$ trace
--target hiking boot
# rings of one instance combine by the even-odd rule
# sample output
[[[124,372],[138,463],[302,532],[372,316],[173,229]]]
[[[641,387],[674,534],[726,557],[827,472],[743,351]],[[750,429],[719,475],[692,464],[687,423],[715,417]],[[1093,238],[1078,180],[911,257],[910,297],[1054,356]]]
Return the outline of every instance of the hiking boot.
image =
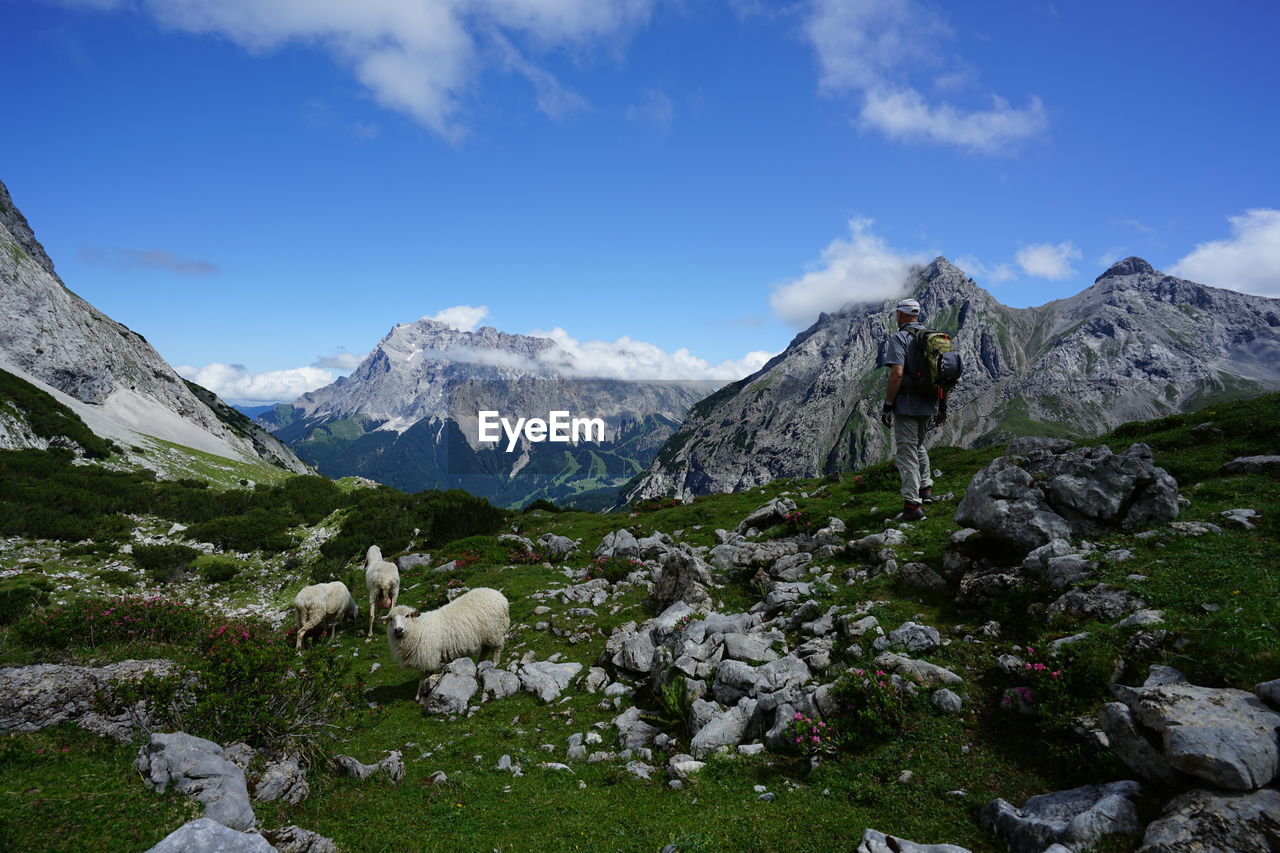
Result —
[[[933,497],[932,486],[924,487],[919,490],[919,494],[922,504],[928,505],[933,503]]]
[[[926,516],[920,505],[908,502],[904,502],[904,509],[897,518],[900,520],[912,522],[925,520]]]

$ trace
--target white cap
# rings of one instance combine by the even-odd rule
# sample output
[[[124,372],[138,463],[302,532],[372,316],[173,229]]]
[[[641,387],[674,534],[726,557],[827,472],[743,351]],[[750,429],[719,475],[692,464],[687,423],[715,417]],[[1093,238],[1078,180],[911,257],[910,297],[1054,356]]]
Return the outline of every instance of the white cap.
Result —
[[[907,298],[898,303],[895,310],[904,314],[918,316],[921,312],[920,304],[914,299]]]

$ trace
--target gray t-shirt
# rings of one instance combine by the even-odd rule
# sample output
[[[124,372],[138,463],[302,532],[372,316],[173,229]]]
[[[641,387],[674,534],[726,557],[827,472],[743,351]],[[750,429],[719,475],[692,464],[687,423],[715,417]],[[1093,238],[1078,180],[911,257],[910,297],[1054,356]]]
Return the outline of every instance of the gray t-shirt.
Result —
[[[904,374],[903,383],[895,399],[894,411],[897,415],[922,416],[936,415],[939,410],[939,402],[936,394],[921,394],[913,393],[908,390],[910,379]],[[889,338],[884,357],[884,365],[907,365],[907,349],[916,347],[915,338],[910,330],[926,328],[920,322],[912,322],[903,327]]]

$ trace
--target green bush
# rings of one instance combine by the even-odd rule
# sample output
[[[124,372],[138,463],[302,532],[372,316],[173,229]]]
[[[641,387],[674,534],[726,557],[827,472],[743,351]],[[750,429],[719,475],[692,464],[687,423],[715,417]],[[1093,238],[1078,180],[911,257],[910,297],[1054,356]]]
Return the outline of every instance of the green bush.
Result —
[[[0,370],[0,404],[6,403],[24,413],[27,424],[35,435],[48,439],[64,436],[79,445],[90,458],[107,458],[113,449],[111,442],[94,434],[72,410],[60,403],[46,392],[6,371]]]
[[[163,544],[161,545],[134,545],[132,556],[135,565],[147,572],[148,576],[156,583],[165,583],[173,580],[190,567],[193,561],[202,553],[198,550],[189,546],[178,544]]]
[[[292,519],[281,509],[254,508],[243,514],[221,516],[190,527],[186,534],[195,540],[211,542],[223,550],[280,552],[292,548],[293,540],[286,532]]]
[[[0,624],[6,625],[11,624],[29,611],[33,606],[42,605],[48,601],[52,587],[51,581],[42,575],[22,574],[0,581]]]
[[[551,501],[544,498],[539,498],[532,501],[520,511],[525,514],[540,510],[552,513],[557,513],[561,510],[556,504]]]
[[[847,748],[863,747],[900,734],[906,726],[911,700],[895,684],[891,676],[881,670],[872,671],[856,668],[849,671],[835,683],[832,692],[837,708],[835,717],[843,746]]]
[[[200,631],[205,623],[205,616],[193,606],[165,598],[124,597],[111,599],[89,598],[25,615],[14,626],[13,637],[23,645],[56,648],[79,646],[97,648],[106,644],[144,640],[159,642],[187,642]]]
[[[194,567],[198,569],[203,579],[210,583],[221,583],[231,580],[239,574],[243,567],[239,562],[231,558],[218,555],[207,555],[199,558],[195,561]]]
[[[632,572],[642,567],[642,561],[636,558],[612,557],[600,557],[593,561],[588,568],[589,578],[604,578],[613,583],[623,580]]]
[[[98,578],[109,584],[119,587],[134,587],[139,583],[138,578],[132,573],[126,570],[112,568],[110,569],[104,569],[97,572]]]

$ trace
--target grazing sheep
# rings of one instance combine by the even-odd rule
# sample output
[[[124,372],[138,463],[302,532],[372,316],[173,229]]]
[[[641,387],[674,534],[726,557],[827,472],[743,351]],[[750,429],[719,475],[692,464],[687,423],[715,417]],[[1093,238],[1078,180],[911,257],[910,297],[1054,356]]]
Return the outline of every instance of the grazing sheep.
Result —
[[[510,623],[508,601],[500,591],[477,587],[436,610],[424,612],[401,605],[392,608],[381,620],[388,625],[388,639],[393,659],[403,668],[414,669],[422,673],[414,701],[421,701],[429,677],[441,670],[444,665],[460,657],[482,657],[491,652],[494,663],[498,661]]]
[[[358,619],[358,607],[345,584],[339,581],[306,586],[295,595],[294,603],[297,630],[296,647],[300,652],[305,633],[313,628],[327,624],[331,627],[330,637],[338,622]]]
[[[381,552],[377,545],[372,545],[368,550],[366,558],[365,573],[366,584],[369,594],[369,625],[367,637],[372,638],[374,621],[378,610],[383,609],[389,610],[395,606],[400,586],[400,578],[397,566],[393,563],[383,560]]]

